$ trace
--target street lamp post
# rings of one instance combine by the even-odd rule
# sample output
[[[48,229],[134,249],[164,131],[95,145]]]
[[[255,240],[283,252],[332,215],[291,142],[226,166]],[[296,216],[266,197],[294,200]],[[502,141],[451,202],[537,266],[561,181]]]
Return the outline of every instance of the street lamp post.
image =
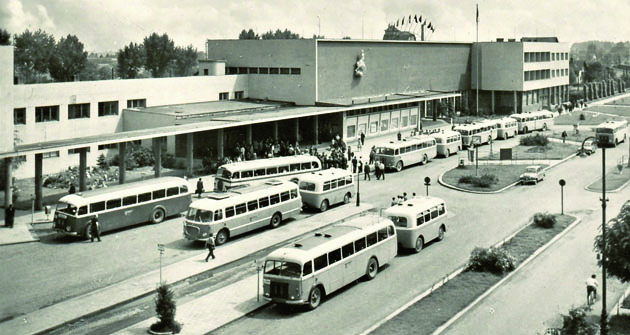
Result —
[[[564,215],[563,208],[563,189],[566,184],[565,180],[564,179],[560,179],[559,184],[561,187],[561,215]]]
[[[425,177],[424,180],[426,188],[426,195],[428,198],[429,194],[428,190],[429,188],[431,179],[429,177]]]
[[[357,185],[356,202],[356,206],[359,207],[360,205],[360,173],[361,173],[359,169],[357,169]]]

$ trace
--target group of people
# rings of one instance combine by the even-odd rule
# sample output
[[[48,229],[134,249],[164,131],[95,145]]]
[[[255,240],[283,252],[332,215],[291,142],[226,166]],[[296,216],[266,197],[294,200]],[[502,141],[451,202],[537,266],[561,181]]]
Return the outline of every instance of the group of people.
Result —
[[[283,141],[275,140],[268,138],[260,141],[256,140],[247,145],[239,142],[237,142],[231,156],[233,157],[232,161],[237,161],[254,160],[260,158],[267,158],[296,155],[303,154],[297,142],[294,145],[288,141]]]
[[[354,173],[364,174],[364,180],[371,180],[371,166],[374,165],[374,173],[377,180],[385,180],[385,165],[383,160],[376,160],[376,149],[373,145],[369,154],[369,159],[367,162],[363,162],[362,157],[358,157],[355,153],[349,153],[351,157],[352,171]]]
[[[406,192],[405,192],[401,195],[396,196],[398,197],[392,197],[392,199],[391,206],[395,206],[403,203],[408,200],[409,200],[408,196]],[[416,192],[412,193],[411,199],[417,198],[416,197]]]

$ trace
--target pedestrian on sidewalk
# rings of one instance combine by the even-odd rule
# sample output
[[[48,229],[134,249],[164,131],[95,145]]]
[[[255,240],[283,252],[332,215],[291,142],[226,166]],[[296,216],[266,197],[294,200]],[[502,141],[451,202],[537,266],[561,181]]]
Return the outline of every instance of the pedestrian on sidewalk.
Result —
[[[98,214],[97,214],[91,219],[90,226],[90,232],[91,242],[95,242],[94,241],[95,236],[98,240],[98,242],[101,242],[100,231],[100,225],[98,219]]]
[[[381,172],[379,163],[378,160],[375,164],[375,176],[378,181],[380,178]]]
[[[407,194],[405,191],[403,194],[403,201],[407,201],[408,199]]]
[[[213,236],[211,236],[206,240],[205,245],[205,246],[208,250],[208,254],[205,260],[207,263],[209,258],[211,255],[213,260],[216,258],[214,254],[215,246],[215,241]]]
[[[566,131],[567,130],[564,130],[561,135],[563,143],[564,145],[567,135],[568,137],[568,135]]]
[[[383,162],[384,161],[381,161],[376,164],[379,164],[379,168],[381,172],[381,173],[382,180],[385,180],[385,166]]]
[[[357,172],[357,166],[358,162],[356,157],[353,152],[352,156],[353,156],[351,161],[352,165],[352,172],[353,174]]]
[[[391,207],[392,206],[394,206],[398,204],[397,200],[396,202],[396,197],[392,197]]]
[[[596,279],[596,275],[592,274],[590,278],[587,278],[586,282],[587,296],[587,304],[590,305],[595,302],[595,301],[597,297],[597,291],[598,283]],[[590,296],[592,292],[593,294],[593,301],[590,300]]]
[[[375,159],[375,152],[376,150],[374,145],[371,149],[369,156],[369,164],[373,164]]]
[[[198,198],[201,198],[201,194],[203,193],[204,189],[204,185],[202,179],[203,178],[199,178],[197,182],[196,191],[195,193],[197,194]]]
[[[363,166],[362,157],[359,157],[358,162],[358,174],[364,173],[363,172]]]
[[[8,204],[10,205],[6,208],[5,209],[5,227],[9,228],[13,228],[14,224],[15,209],[13,206],[13,204]]]
[[[362,130],[360,136],[361,146],[364,146],[365,138],[366,136],[364,132]]]
[[[72,183],[71,182],[68,192],[68,194],[74,194],[76,193],[76,189],[74,184]]]
[[[365,164],[364,169],[364,180],[370,180],[371,182],[370,171],[370,166],[369,164]]]

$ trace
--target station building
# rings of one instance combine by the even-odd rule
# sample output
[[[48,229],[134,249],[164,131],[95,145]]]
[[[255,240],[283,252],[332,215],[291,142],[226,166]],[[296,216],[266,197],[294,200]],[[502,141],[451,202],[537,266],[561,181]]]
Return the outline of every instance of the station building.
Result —
[[[130,142],[152,145],[156,152],[167,151],[184,160],[188,170],[193,171],[196,158],[209,153],[218,158],[229,154],[234,144],[272,138],[307,144],[326,142],[338,135],[347,141],[355,140],[363,133],[370,137],[422,128],[422,120],[438,112],[438,103],[445,103],[460,112],[473,104],[479,86],[480,108],[487,113],[517,114],[568,101],[568,44],[559,43],[554,39],[530,39],[475,43],[360,40],[207,40],[206,46],[207,59],[200,62],[200,76],[188,77],[14,85],[13,50],[11,46],[0,46],[0,156],[9,167],[15,161],[21,162],[16,169],[6,169],[6,179],[35,177],[35,205],[40,208],[42,177],[78,165],[80,169],[80,191],[85,189],[85,172],[88,165],[95,165],[100,153],[110,157],[115,153],[124,155]],[[160,155],[156,155],[155,175],[160,176]],[[125,162],[120,167],[120,181],[125,182]],[[8,195],[11,189],[9,181],[5,187]]]

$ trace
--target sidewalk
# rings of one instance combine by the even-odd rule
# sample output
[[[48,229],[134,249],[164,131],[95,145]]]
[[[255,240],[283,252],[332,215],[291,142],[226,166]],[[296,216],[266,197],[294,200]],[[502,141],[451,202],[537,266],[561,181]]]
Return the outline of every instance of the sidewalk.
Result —
[[[0,246],[34,242],[38,242],[39,238],[33,230],[32,224],[48,223],[51,222],[48,218],[52,218],[52,215],[46,216],[43,211],[39,212],[35,212],[32,217],[30,212],[26,211],[16,210],[14,221],[14,226],[12,229],[5,227],[4,212],[4,208],[0,212]]]
[[[153,293],[159,280],[159,269],[150,272],[95,291],[82,296],[76,297],[41,309],[23,316],[0,323],[0,334],[31,334],[43,332],[59,325],[116,305]],[[216,259],[208,263],[204,262],[205,250],[197,255],[163,268],[162,273],[163,280],[172,284],[245,257],[252,253],[275,245],[330,224],[355,216],[370,210],[372,206],[365,203],[359,207],[350,205],[342,206],[297,222],[289,222],[276,229],[235,241],[219,247],[215,251]],[[245,290],[235,291],[228,290],[229,286],[210,295],[219,294],[221,301],[233,296],[233,299],[241,299],[246,297],[239,297],[236,292],[252,292],[255,300],[255,284],[250,291]],[[242,301],[234,304],[219,304],[218,308],[222,309],[237,307],[237,317],[251,310],[250,308],[241,309]],[[204,313],[205,318],[198,319],[209,325],[208,318],[213,318],[213,314]],[[189,329],[193,329],[192,322],[188,322]],[[252,297],[249,293],[246,298]],[[213,324],[219,321],[213,320]]]

